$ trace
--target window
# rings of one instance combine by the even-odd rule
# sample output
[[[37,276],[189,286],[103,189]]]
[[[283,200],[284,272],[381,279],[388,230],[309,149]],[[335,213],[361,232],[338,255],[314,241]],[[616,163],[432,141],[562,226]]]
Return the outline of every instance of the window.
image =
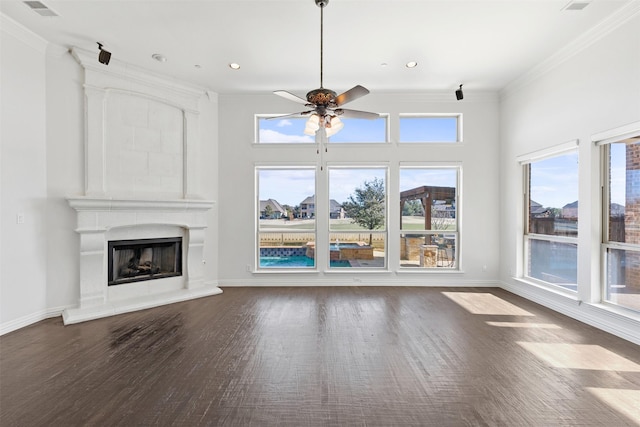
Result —
[[[525,233],[525,274],[528,278],[555,285],[573,291],[577,291],[577,248],[578,226],[578,151],[574,148],[539,160],[528,161],[525,165],[525,183],[527,222]],[[575,142],[568,145],[575,147]]]
[[[640,311],[640,136],[602,145],[601,149],[603,154],[604,174],[603,218],[605,217],[602,249],[605,262],[604,269],[604,291],[603,300],[633,310]]]
[[[309,201],[315,193],[315,168],[272,168],[260,167],[256,169],[258,194],[257,208],[258,226],[258,269],[287,269],[314,268],[316,264],[314,248],[316,238],[316,223],[313,207],[309,207]],[[304,211],[301,206],[306,206]]]
[[[462,115],[432,115],[418,116],[400,115],[400,142],[405,143],[418,143],[422,142],[431,143],[454,143],[462,141]]]
[[[279,118],[272,116],[256,116],[257,124],[257,133],[256,142],[262,144],[296,144],[315,143],[315,135],[308,135],[304,133],[307,117]],[[388,139],[388,132],[387,128],[388,116],[384,115],[375,120],[347,118],[340,118],[345,127],[328,139],[329,143],[386,143]]]
[[[314,136],[305,135],[304,131],[307,118],[271,118],[267,116],[257,116],[257,143],[315,143]]]
[[[400,263],[401,267],[440,268],[457,268],[458,215],[457,210],[457,194],[459,170],[454,168],[400,167]]]
[[[366,119],[344,118],[341,119],[344,124],[344,128],[329,138],[329,143],[384,143],[388,141],[387,137],[388,133],[387,128],[388,116],[381,116],[380,118],[372,120]]]
[[[328,171],[329,175],[329,237],[330,245],[329,252],[330,268],[386,268],[386,192],[386,168],[354,168],[330,167]]]

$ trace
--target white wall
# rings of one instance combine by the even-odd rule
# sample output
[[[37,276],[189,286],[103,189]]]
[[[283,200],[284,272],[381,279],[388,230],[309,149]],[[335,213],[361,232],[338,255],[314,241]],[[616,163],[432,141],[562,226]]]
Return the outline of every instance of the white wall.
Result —
[[[76,213],[70,206],[66,198],[85,195],[85,121],[84,70],[67,50],[48,43],[1,14],[1,44],[2,133],[0,156],[0,335],[48,317],[60,315],[63,309],[77,306],[79,296],[79,236],[76,230]],[[197,167],[199,172],[196,187],[201,198],[217,200],[218,173],[217,142],[218,105],[217,94],[210,93],[201,98],[198,106],[200,143]],[[206,214],[209,227],[205,231],[204,259],[204,282],[211,284],[217,283],[217,216],[215,208]],[[24,224],[16,224],[17,214],[24,216]]]
[[[37,320],[46,312],[47,230],[47,155],[46,132],[46,42],[5,17],[1,15],[0,49],[2,53],[1,96],[1,122],[0,245],[0,326],[14,329]],[[24,223],[17,224],[17,215],[23,217]]]
[[[461,164],[463,169],[462,188],[462,220],[459,253],[464,273],[417,273],[373,272],[361,273],[349,272],[277,274],[272,272],[254,273],[247,271],[247,266],[255,266],[255,212],[254,167],[257,162],[288,164],[316,162],[316,146],[294,146],[282,147],[254,145],[254,114],[295,112],[300,106],[271,94],[246,94],[220,95],[220,176],[219,214],[220,228],[219,251],[220,266],[219,283],[225,285],[331,285],[351,284],[390,285],[396,284],[429,285],[495,285],[498,271],[498,243],[499,237],[498,208],[498,102],[496,93],[466,93],[464,101],[456,101],[453,91],[445,93],[372,93],[347,106],[351,108],[390,114],[391,144],[343,145],[331,147],[326,155],[327,162],[380,162],[388,164],[390,172],[389,188],[397,188],[397,174],[399,161]],[[398,146],[398,113],[463,113],[464,143],[460,145],[444,144],[419,144]],[[399,231],[393,217],[394,211],[389,214],[390,231],[388,240],[390,267],[394,270],[393,257],[399,255]],[[390,191],[390,206],[395,206],[392,195]]]
[[[598,152],[591,140],[592,135],[640,120],[640,8],[637,3],[618,14],[604,26],[588,34],[528,75],[515,82],[503,93],[500,110],[501,124],[500,178],[502,232],[500,241],[501,253],[500,278],[505,288],[629,339],[640,342],[640,322],[628,320],[596,304],[579,304],[599,302],[599,260],[600,218]],[[579,139],[579,203],[578,295],[566,296],[513,279],[522,271],[522,170],[515,157],[575,139]]]
[[[82,69],[66,49],[59,48],[50,48],[50,53],[47,57],[46,82],[47,98],[46,102],[47,112],[47,231],[48,235],[47,268],[47,307],[52,314],[56,314],[65,308],[76,304],[79,296],[79,259],[79,235],[75,232],[76,224],[76,213],[68,204],[66,197],[82,195],[84,190],[84,96],[82,87],[84,80]]]

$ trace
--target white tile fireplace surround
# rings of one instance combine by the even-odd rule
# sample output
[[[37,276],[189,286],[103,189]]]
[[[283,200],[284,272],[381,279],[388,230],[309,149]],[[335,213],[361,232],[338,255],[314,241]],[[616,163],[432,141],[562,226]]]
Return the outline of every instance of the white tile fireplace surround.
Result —
[[[78,306],[63,311],[64,324],[68,324],[200,297],[222,293],[216,285],[204,281],[204,245],[216,242],[207,242],[208,212],[215,204],[202,195],[202,139],[200,133],[200,116],[203,111],[212,112],[218,97],[201,88],[183,84],[115,60],[107,67],[97,62],[93,53],[73,48],[71,53],[84,70],[85,120],[85,194],[68,198],[69,205],[76,211],[80,248],[79,258],[80,274]],[[182,275],[108,286],[109,241],[182,238]],[[216,120],[209,115],[206,120]]]

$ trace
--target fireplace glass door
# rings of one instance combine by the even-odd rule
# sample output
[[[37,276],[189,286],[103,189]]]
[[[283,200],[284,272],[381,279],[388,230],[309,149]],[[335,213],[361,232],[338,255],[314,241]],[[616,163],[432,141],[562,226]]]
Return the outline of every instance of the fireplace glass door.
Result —
[[[109,269],[108,286],[131,282],[156,279],[182,275],[182,237],[168,238],[112,241],[108,242],[109,260]]]

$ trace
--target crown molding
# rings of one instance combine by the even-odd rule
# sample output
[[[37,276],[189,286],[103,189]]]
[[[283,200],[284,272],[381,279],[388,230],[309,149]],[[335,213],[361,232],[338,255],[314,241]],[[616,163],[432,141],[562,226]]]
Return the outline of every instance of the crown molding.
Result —
[[[636,0],[631,0],[604,20],[579,37],[568,44],[521,76],[516,79],[503,88],[500,92],[500,98],[505,98],[543,76],[571,58],[575,55],[581,52],[640,14],[640,1]]]
[[[98,62],[97,57],[97,53],[75,47],[70,50],[74,59],[86,70],[92,71],[97,73],[114,76],[141,84],[147,86],[154,86],[186,96],[199,98],[208,92],[206,88],[176,80],[166,76],[123,62],[112,57],[108,66]]]
[[[2,13],[0,13],[0,27],[1,31],[7,33],[41,53],[46,53],[47,47],[49,43],[48,41]]]

